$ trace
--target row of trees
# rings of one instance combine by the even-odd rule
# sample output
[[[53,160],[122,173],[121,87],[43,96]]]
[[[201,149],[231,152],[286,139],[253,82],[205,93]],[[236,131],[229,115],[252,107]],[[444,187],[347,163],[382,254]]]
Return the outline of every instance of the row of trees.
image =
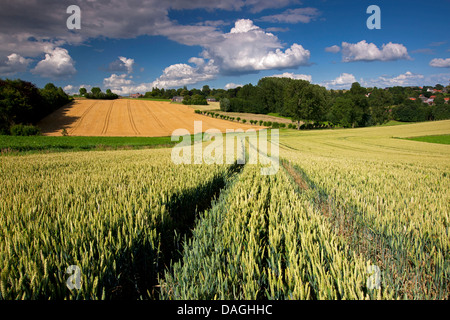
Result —
[[[146,92],[145,97],[150,98],[164,98],[169,99],[175,96],[184,96],[184,104],[206,104],[206,97],[213,97],[220,102],[221,111],[264,114],[273,113],[278,113],[282,116],[292,117],[299,128],[301,122],[311,123],[326,122],[333,126],[352,127],[357,127],[381,124],[391,119],[402,121],[420,121],[449,119],[450,107],[444,100],[443,93],[432,93],[427,90],[431,88],[441,90],[445,88],[441,85],[420,87],[405,87],[397,86],[384,89],[378,88],[364,88],[357,82],[353,83],[350,90],[328,90],[321,86],[310,83],[304,80],[296,80],[288,78],[268,77],[259,80],[257,85],[248,84],[241,87],[226,90],[222,89],[211,89],[206,84],[201,90],[184,88],[166,90],[155,88],[150,92]],[[419,98],[421,94],[426,97],[436,95],[434,106],[430,106],[421,102]],[[417,101],[410,101],[410,97],[415,97]]]
[[[186,105],[206,105],[208,104],[206,99],[204,96],[197,94],[196,94],[192,96],[188,95],[186,95],[183,100],[182,103]]]
[[[119,96],[118,95],[114,93],[109,89],[106,90],[106,93],[103,93],[99,87],[93,87],[92,89],[91,87],[91,92],[87,92],[86,88],[80,88],[79,91],[81,96],[83,96],[88,99],[105,99],[110,100],[119,98]]]
[[[450,119],[450,105],[446,104],[443,98],[436,98],[433,106],[430,106],[421,102],[421,100],[417,100],[413,101],[408,99],[408,100],[392,109],[392,119],[405,122],[418,122],[432,120],[441,120]]]
[[[308,123],[327,122],[333,126],[338,125],[344,127],[357,127],[381,124],[391,119],[402,121],[419,121],[449,119],[450,106],[446,104],[443,97],[436,97],[435,106],[431,107],[417,99],[413,104],[409,97],[418,96],[423,89],[404,87],[394,87],[385,89],[373,88],[364,88],[357,82],[353,83],[350,90],[328,90],[321,86],[309,83],[308,81],[285,78],[269,78],[262,78],[256,86],[249,84],[227,92],[227,96],[221,99],[220,107],[222,111],[232,112],[267,113],[278,113],[282,116],[292,117],[299,127],[301,121]],[[408,112],[408,116],[403,115]]]
[[[14,128],[18,124],[29,125],[34,125],[41,119],[57,109],[71,101],[71,98],[65,93],[61,87],[57,87],[51,83],[46,84],[44,88],[40,89],[36,87],[33,83],[25,81],[19,79],[15,80],[4,80],[0,79],[0,134],[8,134],[22,132],[33,132],[27,126],[24,131],[22,126]]]
[[[215,96],[220,92],[227,92],[222,89],[210,89],[209,85],[204,85],[201,90],[194,88],[189,91],[185,85],[183,88],[173,89],[166,89],[152,88],[152,91],[147,92],[144,94],[144,98],[170,99],[171,99],[175,96],[183,96],[185,100],[190,100],[192,99],[197,100],[201,99],[206,101],[206,97]]]

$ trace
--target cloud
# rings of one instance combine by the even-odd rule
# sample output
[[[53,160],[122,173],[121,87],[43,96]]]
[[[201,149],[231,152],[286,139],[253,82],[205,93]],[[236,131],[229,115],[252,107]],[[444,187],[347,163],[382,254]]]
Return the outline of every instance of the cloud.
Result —
[[[123,72],[132,73],[133,71],[134,59],[129,59],[125,57],[119,56],[117,60],[113,61],[108,67],[108,71],[115,72]]]
[[[309,64],[310,51],[305,49],[300,45],[295,43],[285,50],[281,50],[283,47],[277,37],[271,33],[267,33],[253,23],[253,21],[248,19],[240,19],[235,22],[235,26],[231,29],[229,33],[223,34],[213,41],[204,45],[203,56],[215,60],[222,74],[239,74],[252,72],[256,72],[262,70],[291,68]]]
[[[450,73],[441,73],[437,74],[427,75],[423,81],[423,84],[426,85],[431,85],[433,86],[439,83],[444,85],[447,84],[450,78]]]
[[[251,13],[257,13],[267,9],[271,9],[280,8],[286,7],[292,4],[300,4],[301,2],[297,0],[279,0],[275,1],[271,0],[246,0],[245,2],[245,6],[250,8]]]
[[[147,0],[136,0],[132,2],[118,0],[98,1],[79,0],[82,17],[80,30],[69,30],[65,27],[68,16],[65,9],[74,2],[70,0],[42,0],[38,2],[25,0],[17,0],[4,2],[0,15],[0,57],[15,53],[25,58],[39,57],[43,54],[52,55],[62,54],[59,48],[68,45],[80,45],[92,39],[102,38],[115,39],[129,39],[144,35],[153,36],[164,36],[181,44],[202,47],[205,54],[204,59],[215,61],[215,66],[224,74],[250,73],[270,69],[281,69],[308,64],[310,52],[296,42],[286,49],[276,36],[254,25],[251,20],[238,20],[228,34],[219,29],[229,23],[225,21],[206,21],[192,25],[182,25],[169,17],[170,10],[200,9],[209,11],[218,10],[239,11],[245,9],[255,13],[270,8],[281,8],[299,2],[295,0],[232,0],[228,1],[216,0],[169,1]],[[32,71],[37,75],[59,77],[75,73],[74,63],[67,54],[68,59],[54,71],[47,67],[55,63],[57,57],[49,56]],[[134,63],[123,57],[127,61],[119,59],[109,64],[109,70],[113,73],[125,72],[132,73]],[[302,20],[311,18],[316,14],[305,7],[301,10],[293,9],[285,11],[287,16]]]
[[[205,60],[201,58],[195,57],[193,57],[188,60],[189,63],[192,63],[198,66],[201,66],[205,64]]]
[[[447,68],[450,67],[450,58],[445,59],[439,58],[435,58],[430,61],[429,65],[433,67]]]
[[[224,89],[226,90],[233,89],[239,87],[243,87],[243,85],[241,84],[229,83],[225,85]]]
[[[0,13],[0,56],[6,56],[12,53],[16,53],[24,57],[36,57],[49,50],[49,46],[53,48],[65,45],[79,45],[91,39],[101,38],[118,39],[129,39],[144,35],[164,35],[166,30],[183,34],[182,30],[184,26],[179,25],[169,18],[169,10],[198,9],[215,10],[241,10],[246,4],[241,0],[231,0],[227,1],[215,0],[193,0],[189,1],[179,0],[170,1],[148,0],[139,0],[129,1],[115,0],[99,1],[81,0],[77,1],[81,9],[81,30],[67,30],[66,21],[69,16],[65,11],[68,6],[74,4],[72,0],[41,0],[37,1],[19,0],[2,2]],[[187,31],[194,37],[199,33],[214,32],[216,25],[212,22],[204,23],[208,26],[186,26]],[[253,7],[256,3],[248,6]]]
[[[286,73],[273,75],[271,77],[289,78],[299,80],[305,80],[311,82],[312,80],[312,76],[310,75],[300,74],[296,74],[285,72]]]
[[[424,78],[424,75],[420,74],[413,73],[408,71],[404,73],[396,76],[390,76],[384,75],[374,79],[370,79],[366,81],[363,81],[362,85],[369,87],[386,87],[401,86],[405,86],[420,85]]]
[[[433,42],[428,45],[436,47],[443,45],[447,43],[447,41],[442,41],[438,42]]]
[[[64,92],[67,94],[71,95],[75,94],[79,92],[73,85],[67,85],[63,87]]]
[[[429,48],[420,48],[422,49],[417,49],[410,52],[413,53],[430,54],[434,54],[434,50],[433,50]]]
[[[9,55],[2,61],[0,59],[0,75],[5,76],[13,75],[14,74],[20,72],[24,72],[27,70],[28,64],[32,61],[31,59],[27,59],[15,53],[13,53]]]
[[[131,79],[127,79],[128,75],[126,74],[119,75],[115,74],[112,74],[109,78],[105,78],[103,81],[103,85],[107,88],[114,89],[119,89],[123,87],[127,87],[132,84],[132,80]]]
[[[303,65],[309,65],[310,52],[296,42],[283,51],[283,47],[277,37],[271,33],[266,32],[256,25],[249,19],[238,19],[228,33],[224,33],[216,31],[202,37],[203,33],[198,37],[194,37],[188,41],[183,37],[183,41],[202,46],[203,50],[200,57],[192,57],[187,61],[196,67],[183,63],[175,64],[166,68],[161,76],[153,82],[153,85],[162,88],[178,87],[213,79],[220,74],[226,75],[235,74],[256,73],[262,70],[278,69],[278,70],[296,67]],[[166,30],[167,34],[173,32]]]
[[[280,14],[265,16],[258,19],[258,21],[270,22],[279,23],[289,23],[293,24],[301,22],[302,23],[308,23],[317,18],[321,13],[316,8],[306,7],[308,8],[303,8],[289,9]]]
[[[288,28],[274,27],[273,27],[266,28],[266,31],[269,32],[287,32],[291,29]]]
[[[172,65],[164,69],[163,74],[157,79],[153,83],[154,87],[162,88],[166,88],[179,87],[200,82],[214,79],[217,75],[219,71],[217,66],[214,64],[214,60],[209,60],[207,64],[202,58],[203,62],[202,64],[199,59],[195,58],[196,59],[191,58],[190,62],[194,61],[197,63],[196,67],[181,63]]]
[[[390,42],[387,44],[383,44],[381,51],[374,43],[368,43],[364,40],[363,40],[355,44],[344,42],[342,44],[342,62],[369,61],[392,61],[402,59],[410,59],[408,54],[407,49],[404,45]]]
[[[48,78],[62,78],[73,75],[77,72],[74,66],[74,62],[66,49],[62,48],[55,48],[50,50],[45,54],[45,58],[38,63],[35,68],[31,70],[32,73]]]
[[[337,53],[341,50],[339,46],[335,45],[328,47],[325,48],[325,50],[326,52]]]
[[[328,88],[350,88],[352,84],[352,83],[356,82],[356,77],[352,74],[346,73],[342,73],[340,76],[333,80],[323,82],[323,85]]]
[[[109,88],[115,93],[121,95],[128,95],[129,93],[136,92],[144,93],[151,90],[155,87],[162,88],[174,88],[214,79],[218,73],[217,66],[214,65],[214,61],[210,59],[207,63],[204,59],[194,57],[194,58],[189,59],[190,63],[196,64],[196,66],[181,63],[168,66],[163,70],[163,74],[154,81],[149,83],[144,83],[136,84],[133,80],[131,75],[125,73],[120,75],[114,74],[103,80],[103,85],[105,88]]]

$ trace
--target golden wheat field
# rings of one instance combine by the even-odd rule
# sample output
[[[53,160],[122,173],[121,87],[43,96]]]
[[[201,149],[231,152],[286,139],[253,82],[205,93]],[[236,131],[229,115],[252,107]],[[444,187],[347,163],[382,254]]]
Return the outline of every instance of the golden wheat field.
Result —
[[[59,136],[64,128],[70,136],[139,136],[146,137],[169,136],[177,129],[183,128],[194,134],[194,121],[202,121],[202,132],[211,129],[217,129],[223,132],[227,129],[247,129],[252,128],[256,129],[261,127],[217,119],[197,114],[188,106],[161,101],[151,101],[128,99],[120,99],[116,100],[76,100],[71,104],[59,109],[42,120],[38,125],[42,130],[42,135]]]

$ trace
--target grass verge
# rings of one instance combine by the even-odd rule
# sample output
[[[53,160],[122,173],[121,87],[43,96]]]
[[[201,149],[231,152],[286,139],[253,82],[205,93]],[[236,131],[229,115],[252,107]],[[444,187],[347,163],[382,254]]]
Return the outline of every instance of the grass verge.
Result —
[[[170,137],[97,137],[63,136],[59,137],[55,136],[14,136],[0,135],[0,148],[1,154],[15,154],[45,152],[78,151],[85,150],[133,149],[155,147],[167,147],[175,145],[178,141],[172,142]]]
[[[425,136],[415,137],[403,138],[407,140],[408,140],[424,142],[432,143],[445,144],[450,144],[450,134],[447,134],[443,135],[437,135]]]

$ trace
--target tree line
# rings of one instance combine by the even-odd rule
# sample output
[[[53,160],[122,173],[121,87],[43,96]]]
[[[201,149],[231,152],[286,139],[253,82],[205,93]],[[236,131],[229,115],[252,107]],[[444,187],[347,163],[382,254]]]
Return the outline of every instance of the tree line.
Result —
[[[93,87],[92,89],[91,87],[91,92],[87,92],[87,88],[80,88],[79,91],[80,95],[83,96],[88,99],[104,99],[108,100],[117,99],[120,97],[118,95],[114,93],[109,89],[106,90],[106,93],[103,93],[99,87]]]
[[[304,80],[298,80],[287,78],[267,77],[259,80],[257,85],[249,84],[231,89],[211,89],[207,84],[201,89],[194,89],[189,90],[185,87],[176,89],[164,89],[154,88],[150,91],[145,93],[144,98],[161,98],[170,99],[175,96],[183,96],[185,104],[206,104],[206,97],[213,97],[220,102],[220,111],[263,114],[276,113],[286,117],[291,117],[297,124],[298,129],[303,122],[308,127],[315,122],[319,128],[324,122],[332,126],[351,127],[361,127],[382,124],[390,120],[409,122],[450,119],[450,105],[445,102],[443,93],[432,93],[426,89],[432,88],[440,90],[446,89],[450,94],[450,86],[446,88],[439,83],[435,87],[427,86],[421,88],[396,86],[387,88],[365,88],[357,82],[353,83],[350,90],[328,90],[324,87]],[[422,102],[420,94],[429,99],[432,95],[436,95],[432,106]]]
[[[370,88],[363,87],[357,82],[353,83],[350,90],[328,90],[323,87],[304,80],[298,80],[287,78],[268,77],[260,80],[256,86],[249,84],[227,91],[227,96],[220,100],[220,107],[222,111],[231,112],[240,112],[265,114],[270,113],[278,113],[282,116],[290,117],[300,126],[301,122],[318,124],[326,122],[332,126],[351,127],[361,127],[382,124],[389,120],[408,121],[421,121],[450,119],[450,105],[445,102],[443,93],[438,93],[432,106],[422,102],[418,97],[426,91],[428,96],[427,88],[412,87]],[[413,97],[417,100],[409,100]]]
[[[47,84],[41,89],[36,87],[33,83],[25,81],[19,79],[15,80],[4,80],[0,79],[0,134],[28,135],[39,133],[39,129],[33,125],[52,112],[70,102],[73,99],[65,93],[61,87],[57,87],[52,83]]]

